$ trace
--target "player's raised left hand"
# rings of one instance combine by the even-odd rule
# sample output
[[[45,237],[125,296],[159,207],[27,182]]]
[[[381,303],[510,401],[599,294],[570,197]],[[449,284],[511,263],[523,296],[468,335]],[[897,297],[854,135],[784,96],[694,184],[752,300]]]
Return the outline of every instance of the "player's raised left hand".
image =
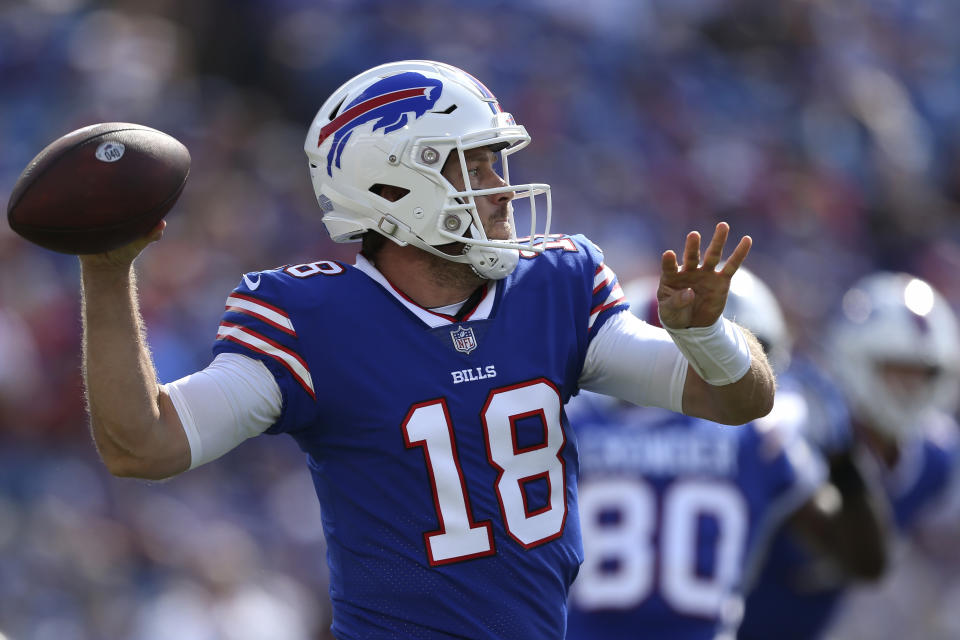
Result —
[[[722,269],[716,270],[722,258],[729,231],[729,224],[720,221],[716,226],[713,236],[701,260],[701,237],[698,231],[691,231],[686,238],[682,265],[678,265],[677,254],[672,250],[665,251],[662,257],[662,269],[657,295],[661,322],[666,327],[674,329],[709,326],[720,317],[725,306],[731,278],[745,259],[752,245],[751,236],[744,236],[725,262]]]

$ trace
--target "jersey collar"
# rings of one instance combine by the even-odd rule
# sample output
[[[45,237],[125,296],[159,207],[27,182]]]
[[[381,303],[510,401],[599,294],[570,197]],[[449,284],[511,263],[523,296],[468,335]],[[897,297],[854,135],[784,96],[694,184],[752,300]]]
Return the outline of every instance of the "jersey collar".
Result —
[[[429,327],[436,328],[468,321],[488,319],[492,310],[497,290],[497,281],[488,281],[485,287],[486,291],[474,310],[466,315],[461,321],[457,321],[452,315],[425,308],[417,304],[398,289],[367,259],[362,254],[357,254],[357,258],[354,266],[376,282]]]

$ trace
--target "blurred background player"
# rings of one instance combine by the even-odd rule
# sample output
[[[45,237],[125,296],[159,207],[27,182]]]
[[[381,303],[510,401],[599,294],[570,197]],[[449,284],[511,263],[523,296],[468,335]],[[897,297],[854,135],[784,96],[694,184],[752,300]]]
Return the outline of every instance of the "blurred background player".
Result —
[[[927,508],[945,494],[957,460],[957,426],[951,414],[957,409],[959,349],[956,316],[944,299],[925,281],[903,273],[877,272],[856,282],[843,297],[841,309],[829,327],[826,354],[849,403],[853,417],[851,432],[809,432],[807,436],[829,460],[856,459],[882,489],[885,507],[896,530],[907,532]],[[824,555],[809,552],[786,530],[776,537],[761,575],[747,601],[746,614],[738,636],[742,640],[759,640],[773,637],[803,640],[823,637],[851,582],[850,575]],[[832,476],[836,485],[841,488],[850,483],[847,470],[834,464]]]
[[[572,588],[568,640],[612,640],[631,638],[710,639],[737,625],[743,608],[739,590],[774,529],[784,523],[836,555],[845,555],[852,571],[876,575],[883,563],[882,529],[865,494],[845,504],[836,499],[837,488],[827,482],[827,468],[799,434],[808,421],[846,421],[847,415],[841,400],[826,389],[812,395],[815,370],[795,363],[781,378],[774,409],[767,417],[737,429],[659,409],[630,406],[590,393],[572,400],[570,414],[581,449],[580,505],[585,561]],[[742,266],[733,278],[724,314],[753,332],[765,348],[773,366],[783,373],[791,363],[791,339],[778,303],[768,286]],[[643,278],[624,288],[635,314],[656,324],[655,280]]]

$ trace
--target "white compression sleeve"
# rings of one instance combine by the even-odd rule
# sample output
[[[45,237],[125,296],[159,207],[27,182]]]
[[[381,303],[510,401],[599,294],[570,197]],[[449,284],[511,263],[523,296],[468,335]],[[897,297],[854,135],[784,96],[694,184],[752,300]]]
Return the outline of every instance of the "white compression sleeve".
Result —
[[[688,363],[666,331],[641,320],[628,311],[623,311],[610,318],[590,343],[579,383],[582,388],[615,397],[644,406],[655,406],[678,412],[682,410],[682,399]]]
[[[665,329],[669,334],[689,363],[699,376],[709,384],[717,386],[730,384],[742,378],[750,368],[751,358],[749,346],[742,330],[734,323],[721,315],[714,324],[706,327],[694,327],[683,329]]]
[[[279,418],[282,407],[282,395],[274,377],[262,362],[239,354],[223,353],[218,355],[207,368],[163,386],[169,395],[184,427],[191,450],[191,469],[222,456],[245,440],[266,430]]]

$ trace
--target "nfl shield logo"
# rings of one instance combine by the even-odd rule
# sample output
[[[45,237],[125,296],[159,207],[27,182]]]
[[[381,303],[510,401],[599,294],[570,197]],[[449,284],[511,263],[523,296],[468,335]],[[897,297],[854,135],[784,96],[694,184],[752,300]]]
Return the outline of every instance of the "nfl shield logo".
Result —
[[[476,348],[477,344],[474,333],[472,328],[465,328],[461,325],[457,329],[450,332],[453,343],[456,350],[465,354],[468,354]]]

